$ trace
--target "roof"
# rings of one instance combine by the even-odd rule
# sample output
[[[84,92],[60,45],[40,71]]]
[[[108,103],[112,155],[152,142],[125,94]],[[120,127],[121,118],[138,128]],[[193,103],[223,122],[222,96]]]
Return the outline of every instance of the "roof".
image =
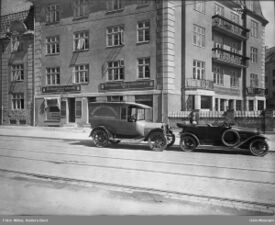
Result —
[[[133,102],[91,102],[88,104],[94,104],[101,105],[99,104],[106,105],[126,105],[138,107],[138,108],[151,109],[151,107],[146,105]]]
[[[275,47],[271,47],[273,48],[270,48],[266,50],[265,61],[267,63],[271,62],[275,62]]]
[[[29,0],[1,0],[2,4],[1,11],[1,15],[4,16],[17,13],[20,12],[29,10],[32,4]]]

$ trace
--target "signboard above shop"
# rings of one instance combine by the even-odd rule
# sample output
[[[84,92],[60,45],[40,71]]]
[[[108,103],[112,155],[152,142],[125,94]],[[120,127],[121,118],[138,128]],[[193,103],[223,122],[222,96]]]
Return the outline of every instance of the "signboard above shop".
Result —
[[[50,86],[42,87],[42,93],[61,93],[76,92],[80,92],[81,90],[81,86],[79,85],[60,85],[56,86]]]
[[[139,80],[141,81],[125,82],[121,81],[117,82],[111,82],[101,83],[99,86],[99,91],[113,91],[138,90],[150,89],[154,89],[154,81],[152,80]]]

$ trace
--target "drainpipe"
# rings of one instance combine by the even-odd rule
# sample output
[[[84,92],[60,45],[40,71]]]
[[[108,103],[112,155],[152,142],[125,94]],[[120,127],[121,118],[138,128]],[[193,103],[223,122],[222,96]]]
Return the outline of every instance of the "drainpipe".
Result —
[[[33,48],[32,55],[33,53],[32,60],[33,64],[32,65],[32,91],[33,89],[32,97],[33,113],[33,126],[35,126],[36,117],[35,112],[35,75],[34,66],[35,62],[34,61],[35,57],[34,59],[35,53],[35,30],[36,32],[35,25],[35,8],[33,4],[33,27],[34,25],[33,30],[34,30],[33,41]]]
[[[247,95],[246,91],[247,81],[247,69],[245,66],[243,69],[243,102],[244,100],[243,108],[245,112],[247,109]],[[242,2],[243,7],[242,18],[243,22],[243,26],[246,32],[247,26],[247,14],[246,10],[247,10],[246,6],[246,2],[247,1],[243,0],[243,4]],[[244,58],[245,56],[246,58],[247,49],[247,40],[244,40],[243,43],[243,50],[242,54]],[[247,63],[247,59],[245,58],[245,63]],[[247,35],[247,32],[246,33]]]

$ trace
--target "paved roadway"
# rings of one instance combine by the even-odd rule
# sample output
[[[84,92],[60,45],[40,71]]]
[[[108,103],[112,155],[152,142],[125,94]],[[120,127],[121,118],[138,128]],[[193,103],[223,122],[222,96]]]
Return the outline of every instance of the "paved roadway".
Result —
[[[200,151],[191,153],[181,152],[174,148],[161,152],[153,152],[149,150],[147,145],[133,145],[121,144],[107,148],[97,148],[91,145],[91,141],[83,140],[74,141],[70,140],[59,140],[22,137],[0,136],[0,172],[5,173],[13,173],[18,175],[34,177],[47,181],[67,182],[71,184],[94,185],[113,190],[131,193],[136,192],[156,194],[167,198],[177,199],[243,209],[247,209],[257,212],[265,212],[274,214],[275,200],[275,165],[275,154],[272,152],[263,157],[254,157],[248,154],[241,152],[211,151]]]

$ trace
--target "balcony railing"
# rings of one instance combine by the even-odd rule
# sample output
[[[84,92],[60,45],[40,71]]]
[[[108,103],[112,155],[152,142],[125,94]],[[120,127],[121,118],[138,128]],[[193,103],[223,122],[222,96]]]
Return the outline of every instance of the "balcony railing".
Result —
[[[246,61],[248,58],[241,55],[240,54],[225,50],[221,48],[213,48],[212,51],[212,55],[213,59],[219,62],[229,65],[239,67],[246,67],[247,65],[247,61]]]
[[[254,95],[259,96],[265,96],[266,90],[267,89],[260,88],[248,87],[247,89],[246,87],[247,95],[250,96],[256,96]]]
[[[213,90],[214,86],[213,81],[207,80],[191,79],[186,79],[185,82],[185,88],[188,89],[200,89]]]
[[[239,39],[243,40],[248,38],[248,34],[249,30],[238,24],[220,15],[214,15],[212,18],[212,22],[213,28],[230,35],[230,34],[234,36]]]

